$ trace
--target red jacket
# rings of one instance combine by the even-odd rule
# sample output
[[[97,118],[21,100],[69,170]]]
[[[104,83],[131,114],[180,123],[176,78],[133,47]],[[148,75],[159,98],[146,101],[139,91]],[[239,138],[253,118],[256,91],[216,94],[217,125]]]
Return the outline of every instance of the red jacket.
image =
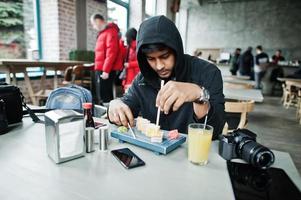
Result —
[[[128,56],[128,61],[125,62],[128,62],[128,66],[126,70],[126,77],[123,81],[122,84],[125,90],[131,86],[132,82],[136,76],[140,71],[137,59],[136,52],[136,46],[137,44],[135,40],[134,41],[133,40],[128,48],[129,53]]]
[[[117,61],[121,62],[117,64],[120,64],[121,65],[121,69],[119,70],[122,70],[124,66],[124,62],[126,57],[126,54],[127,50],[125,44],[124,46],[124,42],[123,39],[119,39],[119,54],[122,54],[118,56],[121,56],[121,59]]]
[[[95,49],[95,70],[99,71],[103,71],[109,73],[113,70],[121,70],[122,68],[122,56],[119,52],[119,42],[118,35],[119,29],[117,25],[113,23],[109,23],[104,30],[99,33],[97,39]]]

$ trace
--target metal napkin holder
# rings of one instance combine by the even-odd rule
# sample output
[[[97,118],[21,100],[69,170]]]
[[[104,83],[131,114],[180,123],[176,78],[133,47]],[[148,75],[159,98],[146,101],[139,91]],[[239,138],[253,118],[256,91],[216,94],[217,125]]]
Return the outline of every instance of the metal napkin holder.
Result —
[[[83,115],[79,113],[72,110],[53,110],[45,113],[45,124],[46,144],[47,152],[49,157],[56,163],[60,163],[75,159],[81,157],[85,155],[84,130]]]

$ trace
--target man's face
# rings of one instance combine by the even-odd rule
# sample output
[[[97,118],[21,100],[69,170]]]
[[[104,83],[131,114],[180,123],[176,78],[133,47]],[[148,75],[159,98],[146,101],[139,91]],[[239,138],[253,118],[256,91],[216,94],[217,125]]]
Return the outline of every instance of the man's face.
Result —
[[[163,50],[161,50],[155,51],[151,53],[146,54],[146,58],[149,64],[153,70],[157,73],[160,78],[165,79],[163,78],[168,78],[171,76],[175,63],[175,56],[171,49],[165,49]]]
[[[279,56],[277,57],[281,56],[281,52],[280,51],[276,51],[276,56]]]
[[[91,19],[91,24],[95,30],[99,31],[103,30],[105,26],[105,22],[103,20],[99,19]]]

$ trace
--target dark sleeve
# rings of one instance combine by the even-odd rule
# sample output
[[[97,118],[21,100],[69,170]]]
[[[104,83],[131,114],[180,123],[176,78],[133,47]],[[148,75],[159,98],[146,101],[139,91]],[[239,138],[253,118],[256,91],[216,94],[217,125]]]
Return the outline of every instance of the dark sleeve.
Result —
[[[121,99],[121,101],[125,103],[125,104],[129,106],[133,114],[133,115],[135,119],[138,115],[140,110],[140,105],[138,96],[139,79],[140,75],[137,75],[133,82],[131,86],[125,94]]]
[[[266,54],[267,59],[267,63],[270,63],[269,56],[270,55]]]
[[[214,129],[213,136],[213,140],[218,139],[218,137],[222,132],[225,122],[224,102],[225,102],[224,98],[223,89],[223,84],[221,74],[219,70],[215,70],[215,72],[207,78],[207,79],[204,83],[204,87],[208,89],[210,94],[210,109],[208,115],[207,124],[211,125]],[[194,120],[197,122],[201,122],[201,123],[205,121],[205,117],[204,117],[200,119],[198,121],[194,115]]]

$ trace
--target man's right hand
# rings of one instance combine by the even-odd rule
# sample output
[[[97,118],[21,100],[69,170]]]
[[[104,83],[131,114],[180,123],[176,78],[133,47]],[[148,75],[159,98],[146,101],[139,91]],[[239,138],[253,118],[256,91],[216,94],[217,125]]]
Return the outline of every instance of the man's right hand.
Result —
[[[118,99],[117,99],[110,102],[108,116],[110,121],[115,124],[121,126],[121,125],[127,127],[128,127],[128,122],[132,128],[134,125],[134,118],[132,112],[128,106],[120,100]]]

